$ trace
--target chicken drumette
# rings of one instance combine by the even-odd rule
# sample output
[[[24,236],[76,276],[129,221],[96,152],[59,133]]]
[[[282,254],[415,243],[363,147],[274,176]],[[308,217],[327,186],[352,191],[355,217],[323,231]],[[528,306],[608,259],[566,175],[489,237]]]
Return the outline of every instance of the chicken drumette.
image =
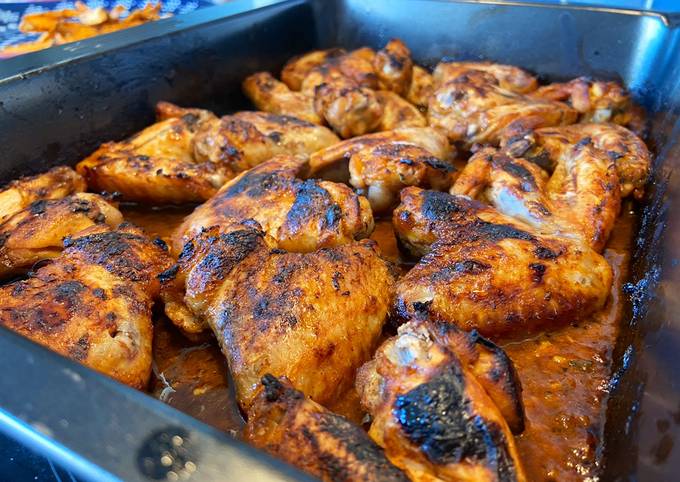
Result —
[[[104,226],[92,226],[75,237],[66,239],[64,252],[45,266],[40,268],[26,280],[17,281],[0,288],[0,324],[57,352],[136,388],[145,388],[151,370],[152,316],[153,302],[159,291],[158,274],[169,267],[171,262],[167,253],[135,228],[122,225],[114,231]]]
[[[292,387],[285,378],[278,379],[266,374],[262,379],[263,385],[248,413],[248,421],[244,435],[245,440],[324,481],[400,481],[407,482],[408,478],[388,461],[382,449],[373,442],[362,428],[323,407]]]
[[[394,280],[389,265],[381,258],[373,241],[365,240],[331,248],[323,248],[311,253],[291,253],[277,247],[275,241],[247,223],[239,229],[222,232],[218,226],[204,230],[185,245],[176,268],[162,276],[170,296],[176,296],[174,289],[185,290],[182,300],[197,319],[208,323],[219,341],[233,374],[239,403],[246,410],[252,404],[260,378],[268,373],[287,377],[295,387],[322,405],[336,400],[352,386],[355,370],[370,357],[379,339],[393,293]],[[165,309],[172,320],[176,314]]]
[[[412,481],[521,481],[526,480],[511,431],[493,395],[503,404],[508,398],[518,400],[519,389],[512,365],[502,352],[492,344],[477,345],[465,333],[434,329],[428,321],[417,320],[402,325],[396,336],[389,339],[379,348],[373,360],[360,369],[357,379],[362,401],[374,418],[368,434],[383,448],[390,461],[405,472]],[[512,417],[521,403],[503,407]]]
[[[551,328],[586,317],[602,307],[608,298],[612,282],[612,270],[604,258],[581,241],[559,236],[540,234],[530,226],[466,197],[409,187],[401,191],[401,205],[394,211],[393,222],[399,237],[415,254],[425,254],[417,265],[398,281],[395,311],[398,316],[408,319],[420,313],[429,313],[443,322],[452,323],[466,330],[475,329],[485,335],[496,339],[506,336],[526,335],[542,328]]]

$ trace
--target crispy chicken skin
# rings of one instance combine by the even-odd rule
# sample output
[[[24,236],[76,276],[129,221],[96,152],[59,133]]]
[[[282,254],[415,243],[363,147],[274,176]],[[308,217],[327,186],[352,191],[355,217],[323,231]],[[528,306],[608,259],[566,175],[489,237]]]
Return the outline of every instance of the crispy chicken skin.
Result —
[[[315,175],[333,168],[347,160],[358,151],[390,142],[409,143],[420,147],[428,151],[435,157],[448,162],[453,159],[456,151],[449,143],[445,135],[436,129],[428,127],[405,127],[388,131],[369,134],[346,140],[311,154],[309,160],[310,174]]]
[[[395,93],[390,91],[382,90],[376,92],[377,97],[383,108],[383,114],[377,129],[379,131],[384,131],[391,130],[402,127],[423,127],[427,126],[427,120],[417,107]]]
[[[433,73],[433,79],[436,85],[440,86],[449,81],[454,80],[472,71],[478,71],[486,73],[493,77],[501,88],[513,92],[520,94],[526,94],[536,90],[538,86],[537,78],[520,68],[515,66],[492,63],[493,62],[440,62],[436,67]]]
[[[291,253],[275,247],[274,241],[265,237],[264,232],[245,225],[240,229],[224,233],[216,226],[203,231],[185,246],[176,268],[162,277],[166,284],[185,287],[184,303],[196,317],[207,322],[215,334],[228,361],[234,379],[238,402],[245,411],[251,406],[261,377],[268,373],[287,377],[295,387],[322,405],[336,400],[352,386],[356,369],[369,359],[378,342],[394,291],[394,279],[389,265],[381,258],[373,241],[365,240],[332,248],[323,248],[311,253]]]
[[[632,195],[637,199],[641,199],[651,170],[651,155],[643,140],[628,129],[614,124],[605,124],[584,123],[568,126],[544,128],[510,140],[506,148],[512,155],[524,157],[551,170],[555,168],[559,159],[572,149],[574,145],[588,141],[605,156],[615,163],[622,198]]]
[[[388,212],[399,203],[399,191],[406,186],[416,186],[438,190],[447,190],[453,183],[457,175],[457,171],[451,163],[438,159],[425,149],[417,145],[403,142],[388,142],[366,147],[352,154],[349,160],[350,183],[361,192],[365,192],[375,214]]]
[[[399,328],[398,335],[389,339],[376,351],[375,359],[362,367],[358,373],[357,386],[363,401],[374,419],[368,433],[384,450],[389,460],[415,481],[526,481],[512,434],[498,407],[464,361],[446,345],[436,340],[425,323],[409,322]]]
[[[578,239],[599,252],[603,250],[620,210],[620,190],[614,162],[586,138],[581,142],[563,151],[558,159],[552,177],[537,165],[523,158],[515,158],[493,148],[484,148],[473,155],[451,190],[451,194],[464,195],[488,202],[500,212],[530,225],[536,232]]]
[[[107,225],[113,229],[123,221],[123,215],[106,200],[99,195],[87,193],[78,193],[61,199],[42,200],[36,201],[12,216],[0,225],[0,277],[18,274],[27,270],[36,262],[57,256],[61,253],[63,240],[95,225]]]
[[[579,112],[581,122],[590,122],[594,123],[609,122],[627,127],[637,133],[641,133],[644,129],[644,112],[642,108],[634,104],[629,94],[619,83],[611,81],[599,81],[584,77],[580,77],[564,83],[554,83],[540,87],[530,95],[534,97],[565,102]]]
[[[406,99],[413,104],[421,108],[427,108],[430,97],[434,91],[434,81],[432,75],[424,68],[414,64],[411,81],[409,88],[405,96]]]
[[[373,60],[373,64],[378,80],[381,89],[393,92],[401,96],[405,96],[408,92],[411,84],[413,72],[413,62],[411,58],[411,53],[407,46],[399,39],[391,39],[385,46],[385,47],[377,52]]]
[[[181,250],[184,244],[203,229],[216,225],[227,227],[249,219],[257,221],[266,233],[274,238],[280,248],[298,252],[310,252],[322,247],[336,246],[369,236],[374,226],[373,216],[367,199],[358,195],[346,185],[332,182],[313,179],[303,180],[298,177],[306,168],[306,159],[290,156],[278,156],[243,173],[225,185],[215,196],[195,210],[176,231],[174,246],[177,253]]]
[[[293,91],[284,83],[277,80],[269,72],[258,72],[246,78],[243,83],[243,91],[251,100],[257,109],[274,114],[292,116],[311,123],[321,125],[324,121],[315,110],[314,103],[314,97],[301,92]]]
[[[498,144],[503,136],[512,136],[516,132],[522,132],[528,129],[570,124],[577,120],[577,112],[566,104],[559,102],[530,97],[507,90],[498,85],[495,77],[482,71],[472,70],[439,86],[430,98],[428,108],[428,121],[430,126],[442,129],[452,142],[459,142],[468,148],[476,144]]]
[[[362,428],[352,423],[345,418],[330,411],[307,397],[301,392],[294,389],[286,379],[265,375],[262,379],[263,386],[250,409],[244,435],[246,441],[324,481],[409,481],[407,477],[387,460],[382,449],[373,442]]]
[[[90,190],[120,193],[123,200],[159,204],[167,204],[203,201],[213,195],[226,180],[233,176],[227,165],[196,159],[193,154],[193,139],[203,125],[216,119],[212,113],[196,109],[183,109],[162,102],[157,108],[159,117],[163,119],[124,141],[106,143],[76,166],[76,170],[85,177]]]
[[[140,390],[146,386],[151,369],[152,322],[151,318],[153,301],[159,290],[157,275],[172,263],[165,251],[150,240],[139,230],[130,226],[122,225],[113,232],[104,226],[95,226],[64,242],[65,251],[45,266],[41,267],[30,278],[0,287],[0,324],[55,351]]]
[[[206,124],[196,136],[194,144],[195,154],[198,160],[227,165],[234,174],[251,168],[278,155],[288,154],[293,155],[306,155],[339,142],[338,138],[327,128],[294,117],[258,112],[245,111],[223,117]]]
[[[84,179],[70,167],[64,166],[59,166],[39,175],[20,178],[9,183],[0,191],[0,223],[4,222],[11,216],[27,207],[32,203],[40,200],[59,199],[74,193],[85,191],[87,187]]]
[[[415,253],[424,255],[417,265],[398,281],[394,308],[395,315],[408,320],[420,313],[426,313],[443,322],[452,323],[465,330],[477,329],[482,335],[496,339],[529,334],[541,329],[550,329],[584,318],[604,306],[612,285],[612,271],[604,257],[580,242],[563,237],[538,234],[529,226],[469,198],[411,187],[401,191],[401,205],[393,212],[393,223],[400,240]]]

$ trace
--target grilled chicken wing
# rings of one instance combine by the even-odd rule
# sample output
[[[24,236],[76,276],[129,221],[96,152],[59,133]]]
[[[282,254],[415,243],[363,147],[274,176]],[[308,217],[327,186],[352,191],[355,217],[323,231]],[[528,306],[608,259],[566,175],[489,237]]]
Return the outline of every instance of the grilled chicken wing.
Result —
[[[374,225],[373,218],[368,201],[343,184],[313,179],[303,180],[298,177],[306,167],[306,160],[291,156],[278,156],[240,175],[225,185],[215,196],[195,210],[177,230],[174,246],[178,253],[184,244],[203,229],[217,225],[225,227],[250,219],[257,221],[266,233],[273,237],[280,248],[298,252],[310,252],[322,247],[335,246],[370,236]]]
[[[393,276],[388,265],[378,254],[376,244],[369,240],[318,250],[312,253],[290,253],[275,247],[275,243],[259,230],[244,226],[238,230],[221,233],[218,227],[206,229],[188,243],[179,259],[178,268],[164,277],[165,283],[173,283],[185,288],[184,302],[196,317],[207,322],[217,337],[233,374],[239,403],[246,410],[252,404],[260,378],[268,373],[287,377],[295,387],[322,405],[336,400],[352,386],[355,370],[370,357],[379,339],[393,293]]]
[[[579,241],[537,233],[529,226],[469,198],[411,187],[401,191],[401,205],[393,213],[393,223],[400,238],[414,253],[426,255],[398,283],[394,311],[400,318],[409,319],[424,311],[441,321],[454,324],[465,330],[476,329],[485,336],[496,339],[511,335],[526,335],[541,328],[550,328],[581,319],[601,308],[607,300],[612,285],[612,270],[603,257]]]
[[[424,68],[414,64],[410,86],[405,96],[405,98],[411,103],[421,108],[427,108],[430,97],[434,91],[434,81],[432,75]]]
[[[604,248],[620,210],[620,191],[614,162],[601,151],[593,147],[587,138],[563,152],[556,162],[556,167],[551,177],[537,165],[522,158],[514,158],[493,148],[485,148],[473,155],[450,192],[487,201],[503,214],[516,218],[530,225],[537,232],[577,239],[599,252]]]
[[[651,156],[645,142],[626,128],[613,124],[594,124],[575,124],[571,126],[545,128],[530,132],[523,137],[517,137],[508,143],[507,148],[512,155],[524,157],[551,170],[555,169],[558,160],[564,156],[576,145],[583,142],[590,143],[605,156],[615,163],[622,197],[626,197],[632,194],[636,199],[641,199],[651,170]]]
[[[521,132],[533,128],[570,124],[577,120],[577,112],[566,104],[559,102],[530,97],[504,89],[498,85],[495,77],[482,71],[472,70],[439,86],[430,98],[428,108],[428,121],[430,126],[442,129],[451,141],[460,142],[469,149],[474,143],[491,144],[498,144],[504,136],[511,137],[517,132]]]
[[[407,477],[387,460],[382,449],[371,440],[362,428],[323,407],[293,388],[285,378],[278,379],[266,374],[262,379],[262,387],[249,411],[244,437],[248,442],[324,481],[409,481]]]
[[[421,147],[414,144],[403,142],[384,142],[386,143],[365,147],[352,154],[349,160],[350,182],[354,187],[366,193],[374,213],[388,212],[398,204],[400,190],[407,186],[416,186],[439,190],[447,190],[456,178],[457,172],[454,166],[448,162],[440,160]]]
[[[595,123],[608,122],[625,126],[637,133],[641,133],[644,129],[644,112],[642,108],[634,104],[629,94],[619,83],[610,81],[597,81],[589,78],[581,77],[565,83],[555,83],[540,87],[532,93],[532,97],[566,102],[580,113],[580,122],[591,122]]]
[[[257,109],[279,115],[292,116],[311,123],[320,125],[325,122],[317,113],[314,106],[314,97],[303,93],[290,90],[286,84],[277,80],[269,72],[260,72],[247,77],[243,83],[244,93],[250,98]]]
[[[158,117],[164,119],[143,130],[125,141],[105,143],[96,151],[77,165],[76,170],[86,178],[89,188],[96,191],[119,192],[124,200],[161,204],[193,202],[203,201],[215,193],[223,183],[233,175],[227,166],[221,163],[198,161],[193,154],[193,139],[203,125],[215,119],[213,113],[196,109],[182,109],[167,103],[158,103]]]
[[[445,135],[435,129],[427,127],[419,128],[415,127],[411,128],[406,127],[393,130],[365,135],[346,140],[311,154],[309,160],[310,171],[311,175],[317,175],[330,171],[347,172],[347,167],[342,166],[342,161],[346,161],[353,155],[359,151],[368,148],[391,142],[408,143],[421,147],[431,153],[434,157],[446,161],[452,160],[455,155],[455,150],[449,143]],[[343,178],[343,176],[336,173],[333,177]]]
[[[207,124],[196,136],[194,144],[195,154],[198,159],[217,164],[225,164],[235,173],[242,172],[270,159],[275,156],[284,154],[297,155],[310,154],[340,141],[329,129],[302,120],[295,117],[275,115],[262,112],[250,112],[246,111],[226,116]]]
[[[413,73],[413,62],[411,58],[411,53],[407,46],[399,39],[393,39],[388,42],[384,48],[378,51],[373,59],[373,64],[378,80],[381,89],[393,92],[401,96],[405,96],[408,92],[411,85]]]
[[[440,86],[450,81],[455,80],[473,71],[483,72],[493,77],[502,89],[520,94],[526,94],[536,90],[538,86],[537,78],[520,68],[515,66],[492,63],[493,62],[440,62],[436,67],[433,73],[433,79],[436,85]]]
[[[379,124],[377,130],[382,131],[391,130],[402,127],[425,127],[427,124],[427,120],[417,107],[393,92],[387,91],[377,91],[376,94],[383,109],[383,114]]]
[[[66,238],[64,252],[29,278],[0,287],[0,324],[57,352],[136,388],[142,388],[146,385],[151,369],[152,320],[151,315],[153,301],[159,290],[157,275],[171,264],[165,251],[153,243],[138,229],[124,225],[112,231],[102,226],[94,226],[72,238]]]
[[[63,240],[95,225],[107,225],[113,229],[123,221],[122,213],[99,195],[86,193],[78,193],[61,199],[43,200],[35,201],[26,208],[13,215],[0,225],[0,277],[20,273],[28,269],[35,263],[44,259],[56,257],[61,253]]]
[[[11,216],[27,207],[35,201],[53,199],[59,199],[74,193],[85,191],[87,187],[84,179],[70,167],[60,166],[39,175],[21,178],[8,183],[0,192],[0,223],[4,222]]]
[[[387,340],[377,351],[375,359],[362,367],[358,375],[358,389],[374,420],[368,434],[384,449],[389,460],[403,471],[414,481],[521,481],[526,480],[512,434],[498,407],[470,369],[471,365],[483,366],[483,362],[473,362],[459,357],[451,348],[434,337],[425,323],[409,322],[399,328],[398,335]]]

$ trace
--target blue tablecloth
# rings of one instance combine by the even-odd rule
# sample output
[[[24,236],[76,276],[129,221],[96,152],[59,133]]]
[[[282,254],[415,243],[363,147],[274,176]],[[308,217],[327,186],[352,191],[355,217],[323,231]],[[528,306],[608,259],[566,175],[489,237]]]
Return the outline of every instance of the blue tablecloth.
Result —
[[[46,0],[19,2],[7,2],[0,0],[0,47],[25,41],[37,39],[38,35],[24,34],[17,29],[23,14],[39,12],[49,10],[56,10],[74,8],[75,1]],[[203,6],[213,5],[214,1],[206,0],[163,0],[161,10],[163,14],[180,14],[192,11]],[[90,8],[103,6],[108,9],[120,4],[130,10],[140,8],[147,4],[150,0],[82,0]]]

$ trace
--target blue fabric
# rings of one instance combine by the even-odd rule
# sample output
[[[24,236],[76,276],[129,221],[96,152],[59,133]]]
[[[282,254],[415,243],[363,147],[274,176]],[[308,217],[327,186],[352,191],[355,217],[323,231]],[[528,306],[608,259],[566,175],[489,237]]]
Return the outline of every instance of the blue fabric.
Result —
[[[75,1],[43,0],[24,2],[8,2],[0,0],[0,49],[4,46],[37,39],[39,34],[24,34],[18,30],[19,25],[22,15],[26,13],[32,13],[50,10],[56,10],[74,8]],[[209,0],[163,0],[161,10],[163,14],[180,14],[192,11],[198,8],[215,4]],[[89,7],[97,7],[102,6],[108,9],[121,4],[129,10],[140,8],[147,4],[150,0],[82,0]]]

